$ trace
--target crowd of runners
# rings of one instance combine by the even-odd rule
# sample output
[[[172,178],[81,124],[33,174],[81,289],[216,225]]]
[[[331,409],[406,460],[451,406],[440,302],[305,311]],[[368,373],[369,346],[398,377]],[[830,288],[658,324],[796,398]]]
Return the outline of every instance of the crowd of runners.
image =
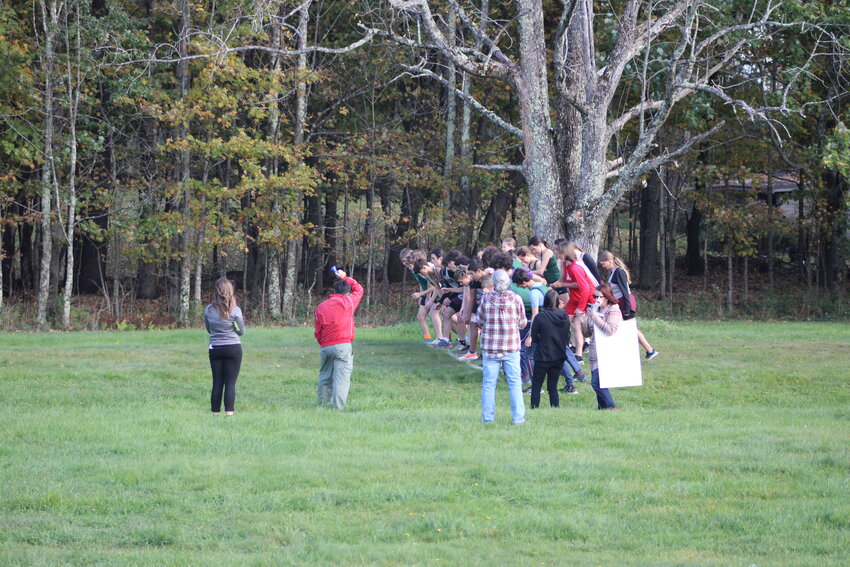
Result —
[[[628,269],[622,260],[607,251],[600,253],[598,262],[572,241],[556,240],[552,245],[534,235],[526,246],[518,247],[515,239],[507,238],[501,242],[501,249],[491,245],[470,256],[458,250],[444,251],[438,248],[429,251],[412,249],[401,250],[400,256],[403,263],[412,273],[420,288],[411,295],[418,304],[417,318],[424,339],[430,347],[454,350],[458,360],[476,364],[480,357],[479,344],[480,327],[475,313],[484,295],[493,291],[493,275],[496,270],[505,270],[510,276],[510,289],[521,298],[528,323],[520,332],[520,363],[523,391],[530,394],[534,363],[535,345],[529,335],[533,321],[543,307],[547,292],[551,290],[559,294],[559,308],[565,310],[570,322],[570,342],[561,372],[566,382],[561,391],[568,394],[578,394],[575,382],[586,382],[589,378],[583,369],[589,323],[587,311],[597,300],[593,297],[600,282],[608,284],[625,320],[635,316],[635,302],[629,286],[631,280]],[[659,354],[638,330],[638,338],[648,361]]]

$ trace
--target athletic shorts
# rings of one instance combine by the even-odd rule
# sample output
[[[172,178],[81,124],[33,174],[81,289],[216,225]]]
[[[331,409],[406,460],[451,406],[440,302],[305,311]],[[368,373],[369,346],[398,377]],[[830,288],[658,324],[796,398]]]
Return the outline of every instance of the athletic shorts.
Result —
[[[454,294],[444,294],[439,298],[438,303],[441,305],[443,305],[447,299],[451,299],[456,295]]]
[[[419,305],[424,307],[427,301],[427,300],[426,296],[420,296],[419,301]]]
[[[459,295],[455,295],[452,299],[448,307],[452,309],[458,314],[461,310],[463,302]]]
[[[573,296],[571,296],[565,307],[565,309],[568,315],[573,316],[576,310],[579,306],[579,299],[573,299]]]

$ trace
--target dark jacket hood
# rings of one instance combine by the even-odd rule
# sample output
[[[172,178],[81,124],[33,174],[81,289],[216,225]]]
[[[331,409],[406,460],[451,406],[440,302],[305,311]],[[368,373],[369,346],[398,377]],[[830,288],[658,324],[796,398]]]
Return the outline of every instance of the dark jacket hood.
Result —
[[[569,319],[565,311],[559,309],[555,310],[544,310],[538,312],[538,317],[546,317],[551,324],[557,327],[569,326]]]

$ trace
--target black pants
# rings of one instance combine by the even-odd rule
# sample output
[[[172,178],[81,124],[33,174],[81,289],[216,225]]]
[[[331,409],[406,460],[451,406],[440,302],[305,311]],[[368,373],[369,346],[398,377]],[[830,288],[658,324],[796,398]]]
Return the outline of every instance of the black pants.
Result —
[[[212,373],[213,382],[211,396],[211,410],[216,413],[220,412],[223,390],[225,411],[230,412],[234,411],[236,392],[236,383],[241,366],[242,352],[241,344],[214,346],[209,351],[209,356]]]
[[[552,407],[559,407],[559,402],[558,383],[561,370],[563,366],[564,360],[558,360],[556,361],[535,361],[531,389],[531,408],[538,408],[540,403],[540,391],[545,377],[546,379],[550,405]]]

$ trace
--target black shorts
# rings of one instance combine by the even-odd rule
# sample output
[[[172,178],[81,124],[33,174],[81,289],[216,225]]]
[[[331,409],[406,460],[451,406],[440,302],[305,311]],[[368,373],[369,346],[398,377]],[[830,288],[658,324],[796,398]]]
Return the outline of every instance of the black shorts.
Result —
[[[455,295],[448,306],[451,309],[458,313],[460,312],[463,304],[463,300],[459,295]]]
[[[427,301],[426,296],[420,296],[419,301],[419,305],[424,307]]]
[[[560,295],[566,294],[569,293],[569,288],[564,287],[562,288],[551,288],[554,289]]]

